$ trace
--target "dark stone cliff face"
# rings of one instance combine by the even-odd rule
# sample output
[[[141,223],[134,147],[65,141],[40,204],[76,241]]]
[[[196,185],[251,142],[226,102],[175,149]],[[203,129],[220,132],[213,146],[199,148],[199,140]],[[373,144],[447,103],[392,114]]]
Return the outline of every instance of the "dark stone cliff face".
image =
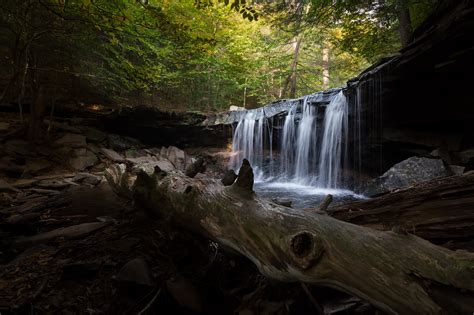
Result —
[[[129,136],[139,139],[145,143],[160,146],[164,146],[175,145],[181,147],[186,147],[215,146],[226,147],[228,139],[232,136],[231,127],[222,125],[214,128],[208,128],[202,124],[207,117],[201,114],[189,112],[185,113],[177,113],[163,112],[156,108],[143,106],[144,107],[133,107],[125,108],[120,111],[116,111],[106,117],[103,121],[105,129],[112,132]]]
[[[472,74],[474,70],[474,13],[472,1],[446,1],[415,33],[415,39],[412,44],[401,51],[399,55],[369,69],[356,78],[348,82],[346,94],[350,98],[351,113],[355,119],[357,109],[365,126],[361,140],[367,148],[364,168],[380,173],[401,160],[416,154],[427,154],[432,150],[437,148],[454,153],[474,147],[474,99],[471,92],[473,87]]]

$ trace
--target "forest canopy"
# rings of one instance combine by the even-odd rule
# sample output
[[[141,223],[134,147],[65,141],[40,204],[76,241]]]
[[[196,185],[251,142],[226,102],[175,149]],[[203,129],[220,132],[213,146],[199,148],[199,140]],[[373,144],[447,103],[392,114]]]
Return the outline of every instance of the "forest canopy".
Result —
[[[205,112],[222,111],[233,105],[251,108],[279,98],[291,98],[342,85],[369,65],[409,44],[411,31],[422,22],[437,5],[437,0],[386,0],[370,1],[286,0],[282,1],[208,0],[5,0],[0,3],[0,46],[1,54],[0,67],[5,74],[0,81],[0,102],[33,102],[41,88],[49,101],[106,102],[113,104],[145,104],[171,110],[197,110]]]

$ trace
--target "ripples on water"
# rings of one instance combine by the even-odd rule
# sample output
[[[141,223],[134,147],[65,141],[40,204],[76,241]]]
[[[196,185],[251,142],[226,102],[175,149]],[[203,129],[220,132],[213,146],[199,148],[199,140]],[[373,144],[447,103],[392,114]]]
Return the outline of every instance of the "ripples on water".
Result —
[[[341,189],[331,189],[314,187],[291,182],[265,182],[261,181],[254,184],[254,189],[258,196],[271,199],[280,198],[288,199],[292,201],[292,208],[311,208],[319,206],[325,197],[325,196],[329,194],[333,195],[333,204],[336,204],[361,199],[365,199],[365,197],[349,190]]]

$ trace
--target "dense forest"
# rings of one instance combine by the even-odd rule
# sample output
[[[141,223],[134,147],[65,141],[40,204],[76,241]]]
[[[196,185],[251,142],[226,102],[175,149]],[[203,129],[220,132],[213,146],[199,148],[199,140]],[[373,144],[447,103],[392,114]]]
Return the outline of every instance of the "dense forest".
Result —
[[[0,99],[20,103],[34,102],[41,88],[47,98],[57,103],[72,102],[124,104],[148,104],[166,109],[211,112],[226,109],[231,105],[253,108],[279,98],[291,98],[342,85],[369,65],[396,52],[410,41],[411,31],[423,21],[437,5],[437,0],[339,1],[312,0],[308,1],[197,1],[125,0],[119,1],[7,0],[1,2],[0,31],[2,57],[0,65],[3,72]]]

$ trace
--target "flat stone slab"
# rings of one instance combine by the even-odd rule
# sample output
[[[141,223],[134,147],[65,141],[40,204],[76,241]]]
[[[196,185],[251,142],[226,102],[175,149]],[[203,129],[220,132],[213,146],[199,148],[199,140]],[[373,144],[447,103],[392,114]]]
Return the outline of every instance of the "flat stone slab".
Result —
[[[124,158],[119,154],[115,151],[110,149],[105,148],[101,148],[101,152],[109,159],[115,162],[123,162],[124,160]]]

